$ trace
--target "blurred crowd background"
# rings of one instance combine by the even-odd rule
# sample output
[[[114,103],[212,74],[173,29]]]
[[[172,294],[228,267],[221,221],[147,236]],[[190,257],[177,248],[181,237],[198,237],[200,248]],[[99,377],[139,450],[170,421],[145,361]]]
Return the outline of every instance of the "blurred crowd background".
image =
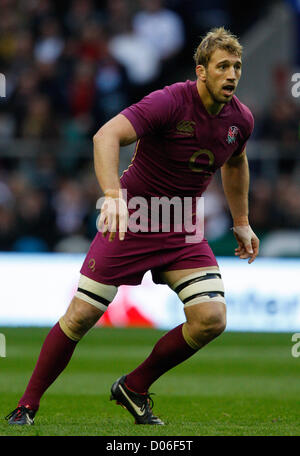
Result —
[[[299,2],[292,0],[284,2],[265,1],[239,2],[235,0],[168,0],[110,0],[104,1],[82,0],[57,1],[43,0],[0,0],[0,72],[6,76],[6,98],[0,98],[0,250],[23,252],[86,252],[96,232],[96,202],[101,193],[94,174],[92,137],[101,125],[125,107],[137,101],[150,91],[181,80],[195,79],[193,53],[201,38],[211,27],[223,25],[239,36],[247,49],[243,37],[278,3],[284,3],[295,20],[295,28],[300,38]],[[249,145],[249,160],[251,172],[250,213],[251,224],[262,240],[262,255],[300,256],[300,100],[290,96],[290,69],[283,65],[278,54],[278,64],[274,68],[270,82],[273,88],[273,99],[260,109],[250,100],[241,100],[248,104],[255,117],[255,129]],[[217,255],[232,255],[235,242],[230,229],[231,222],[218,175],[205,196],[206,235]],[[132,147],[121,151],[121,168],[125,169],[132,156]],[[292,65],[300,67],[299,46],[295,46]],[[257,72],[263,72],[264,68],[257,66]]]

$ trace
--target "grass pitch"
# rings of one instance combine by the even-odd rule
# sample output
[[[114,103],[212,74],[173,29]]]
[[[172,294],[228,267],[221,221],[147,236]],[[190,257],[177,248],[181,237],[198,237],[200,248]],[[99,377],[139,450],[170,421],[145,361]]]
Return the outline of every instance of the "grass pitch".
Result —
[[[225,333],[200,351],[196,355],[163,376],[152,385],[151,391],[156,392],[154,412],[165,421],[166,426],[137,426],[129,413],[109,399],[111,385],[116,378],[130,371],[143,361],[163,332],[150,329],[95,328],[86,335],[77,347],[68,367],[44,395],[34,426],[26,427],[9,426],[3,417],[15,408],[18,400],[23,393],[33,369],[48,328],[1,328],[1,332],[6,336],[7,358],[0,358],[0,436],[7,436],[280,436],[300,436],[300,358],[293,358],[291,354],[291,334]]]

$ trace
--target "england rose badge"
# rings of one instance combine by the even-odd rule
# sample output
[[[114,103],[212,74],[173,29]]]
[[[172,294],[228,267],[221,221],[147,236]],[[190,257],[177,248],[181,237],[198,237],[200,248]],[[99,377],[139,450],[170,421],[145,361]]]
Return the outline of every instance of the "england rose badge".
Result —
[[[227,137],[227,143],[230,144],[235,143],[239,130],[238,127],[234,126],[230,126],[228,130]]]

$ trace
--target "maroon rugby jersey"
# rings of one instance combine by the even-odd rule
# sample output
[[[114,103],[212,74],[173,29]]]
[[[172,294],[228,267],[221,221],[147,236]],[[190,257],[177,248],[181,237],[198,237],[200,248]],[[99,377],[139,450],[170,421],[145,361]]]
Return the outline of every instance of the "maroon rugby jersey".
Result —
[[[131,164],[121,177],[121,184],[131,196],[142,196],[146,198],[153,196],[181,197],[190,196],[201,196],[207,187],[217,169],[221,167],[231,156],[240,154],[243,150],[248,139],[252,132],[254,123],[251,111],[234,96],[231,101],[224,106],[218,115],[210,115],[205,108],[197,90],[196,81],[189,81],[177,83],[151,93],[137,103],[132,105],[121,112],[132,124],[136,132],[138,139],[134,156]]]

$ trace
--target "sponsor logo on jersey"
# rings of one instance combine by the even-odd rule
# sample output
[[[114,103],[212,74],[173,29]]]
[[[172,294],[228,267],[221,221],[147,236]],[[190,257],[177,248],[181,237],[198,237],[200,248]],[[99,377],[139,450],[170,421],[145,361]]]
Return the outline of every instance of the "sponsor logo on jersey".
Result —
[[[188,136],[193,136],[194,134],[195,127],[195,123],[194,121],[182,120],[176,126],[176,130],[181,134]]]
[[[239,130],[238,127],[234,126],[230,126],[228,130],[227,137],[227,142],[228,144],[232,144],[235,143]]]

